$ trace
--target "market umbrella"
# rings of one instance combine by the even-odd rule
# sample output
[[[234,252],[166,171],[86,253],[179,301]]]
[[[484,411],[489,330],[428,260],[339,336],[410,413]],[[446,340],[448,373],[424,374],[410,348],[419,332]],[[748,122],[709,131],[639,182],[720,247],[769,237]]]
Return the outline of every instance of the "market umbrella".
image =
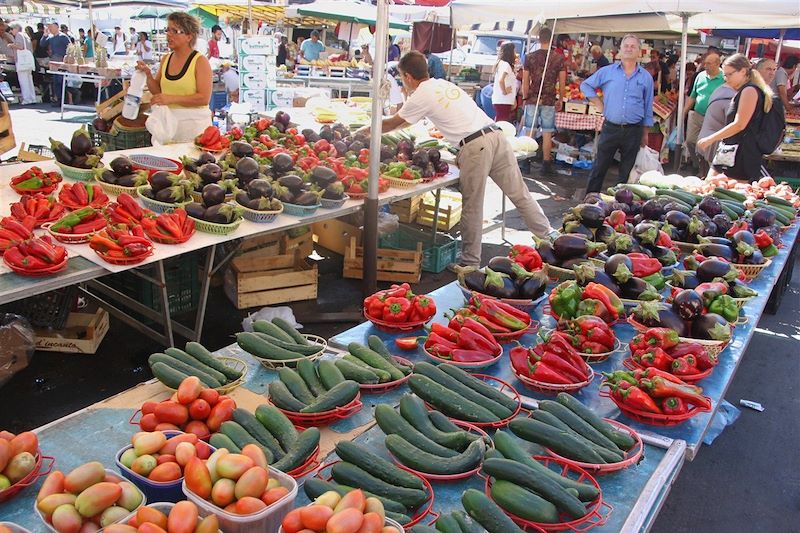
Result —
[[[201,7],[196,7],[189,10],[188,14],[194,16],[200,20],[201,27],[206,28],[210,28],[219,23],[219,18],[216,14],[209,11]]]
[[[135,20],[154,19],[164,19],[171,13],[175,11],[173,8],[158,6],[146,6],[128,18]]]

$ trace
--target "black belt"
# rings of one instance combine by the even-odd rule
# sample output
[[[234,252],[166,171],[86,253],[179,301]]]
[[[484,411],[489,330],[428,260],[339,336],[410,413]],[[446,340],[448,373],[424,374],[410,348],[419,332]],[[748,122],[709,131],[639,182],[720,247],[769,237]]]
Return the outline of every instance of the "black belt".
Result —
[[[485,135],[485,134],[501,129],[495,124],[491,124],[469,135],[460,141],[459,148],[463,147],[468,143]]]
[[[640,127],[644,125],[642,123],[622,124],[617,124],[606,120],[605,122],[604,120],[604,125],[608,125],[612,127],[623,129],[629,128]]]

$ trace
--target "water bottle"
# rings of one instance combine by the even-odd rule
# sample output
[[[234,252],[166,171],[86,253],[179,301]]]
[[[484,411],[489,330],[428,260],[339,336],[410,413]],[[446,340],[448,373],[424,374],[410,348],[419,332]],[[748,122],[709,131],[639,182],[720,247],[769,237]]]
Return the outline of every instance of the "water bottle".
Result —
[[[130,120],[135,120],[139,114],[140,104],[147,78],[145,73],[137,70],[133,74],[128,91],[124,99],[124,104],[122,112],[123,117]]]

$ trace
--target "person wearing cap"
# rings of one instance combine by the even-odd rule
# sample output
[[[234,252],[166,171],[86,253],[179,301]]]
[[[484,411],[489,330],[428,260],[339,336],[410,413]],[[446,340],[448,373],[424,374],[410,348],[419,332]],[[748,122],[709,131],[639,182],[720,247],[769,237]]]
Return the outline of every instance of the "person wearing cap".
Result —
[[[208,47],[207,56],[209,59],[214,58],[220,58],[219,43],[223,35],[222,29],[219,25],[215,25],[211,27],[212,37],[208,42]]]
[[[302,58],[307,61],[313,61],[319,59],[320,55],[326,48],[319,38],[319,33],[316,29],[311,32],[311,37],[303,42],[300,48],[300,54]]]
[[[238,102],[239,98],[239,75],[232,67],[232,62],[228,60],[224,60],[221,64],[220,70],[221,74],[221,80],[223,83],[230,102]]]
[[[489,176],[511,200],[532,232],[542,237],[553,235],[553,230],[548,219],[524,183],[513,149],[507,138],[499,128],[460,87],[444,79],[432,79],[428,72],[428,62],[422,53],[411,51],[400,58],[397,67],[408,96],[402,108],[394,115],[384,118],[381,125],[381,132],[387,132],[416,123],[423,118],[430,120],[449,142],[460,149],[455,163],[460,167],[460,186],[463,200],[462,223],[462,252],[460,262],[448,266],[449,270],[460,273],[476,269],[481,263],[481,239],[486,181]],[[358,133],[369,135],[371,127],[365,126]]]

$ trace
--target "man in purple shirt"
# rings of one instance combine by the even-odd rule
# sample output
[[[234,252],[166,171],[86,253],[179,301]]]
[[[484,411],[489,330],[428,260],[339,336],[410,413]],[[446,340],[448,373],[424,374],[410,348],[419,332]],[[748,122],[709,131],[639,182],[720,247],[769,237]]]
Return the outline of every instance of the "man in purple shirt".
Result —
[[[653,124],[653,80],[651,75],[637,63],[640,52],[640,41],[635,35],[626,35],[623,39],[621,47],[621,63],[609,65],[600,69],[581,84],[581,90],[598,109],[602,111],[605,119],[598,142],[597,151],[587,187],[587,192],[599,192],[603,184],[603,180],[617,150],[620,151],[619,177],[621,181],[625,182],[634,165],[639,148],[646,145],[648,130]],[[596,95],[599,88],[603,91],[602,99]]]

